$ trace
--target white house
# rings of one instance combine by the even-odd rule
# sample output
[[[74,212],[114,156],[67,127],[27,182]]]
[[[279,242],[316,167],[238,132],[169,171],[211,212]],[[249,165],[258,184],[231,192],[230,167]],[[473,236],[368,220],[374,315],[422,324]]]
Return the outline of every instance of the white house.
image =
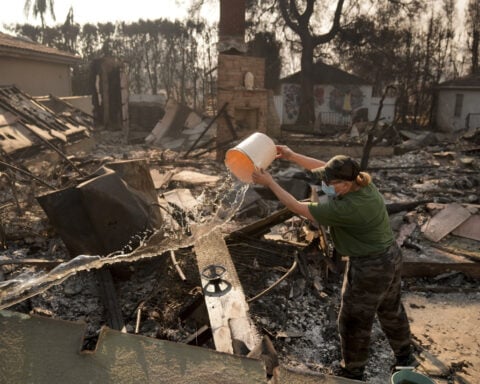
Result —
[[[353,112],[362,109],[366,109],[370,122],[374,119],[378,111],[380,97],[372,97],[372,85],[361,78],[319,61],[314,64],[314,93],[315,103],[316,125],[349,126],[352,122]],[[276,106],[283,125],[294,124],[298,116],[300,96],[300,71],[280,80],[281,84],[280,92],[281,96],[276,100]],[[395,106],[395,98],[387,97],[384,101],[381,117],[385,121],[390,122],[394,120]]]
[[[436,128],[443,132],[452,132],[464,130],[471,128],[480,128],[480,72],[477,73],[441,83],[436,87],[435,94],[434,115]]]

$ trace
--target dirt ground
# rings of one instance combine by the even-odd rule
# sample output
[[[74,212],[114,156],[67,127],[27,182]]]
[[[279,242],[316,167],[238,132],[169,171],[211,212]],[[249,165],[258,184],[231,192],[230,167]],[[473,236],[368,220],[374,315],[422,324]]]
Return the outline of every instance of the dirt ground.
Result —
[[[403,287],[404,299],[421,365],[417,370],[425,372],[438,384],[451,383],[480,384],[480,335],[480,282],[459,273],[452,273],[438,278],[405,278]],[[330,273],[322,279],[313,279],[298,269],[273,290],[250,303],[251,315],[260,333],[270,335],[282,365],[329,374],[330,366],[339,364],[340,354],[336,320],[340,301],[341,275]],[[176,250],[176,258],[187,279],[182,280],[167,254],[128,264],[115,265],[112,270],[127,332],[184,343],[202,325],[202,317],[189,315],[193,307],[202,302],[201,284],[192,248]],[[7,309],[16,311],[87,323],[84,348],[93,350],[100,329],[105,323],[103,307],[99,298],[97,280],[92,272],[83,271],[37,295]],[[227,244],[247,298],[252,298],[282,277],[295,260],[295,253],[302,252],[304,244],[250,237],[229,239]],[[61,239],[53,232],[45,216],[25,190],[26,214],[21,217],[15,214],[15,205],[2,209],[2,221],[6,235],[6,249],[0,254],[0,258],[31,258],[64,259],[68,257]],[[366,371],[367,383],[385,384],[390,382],[390,367],[393,361],[393,355],[379,326],[376,322],[372,331],[371,354]],[[147,158],[166,157],[158,152],[140,145],[119,147],[117,143],[106,142],[96,147],[95,155],[99,162],[114,158]],[[411,193],[412,189],[400,185],[411,176],[379,173],[373,175],[384,179],[378,184],[388,199],[402,200],[426,196]],[[438,161],[430,152],[421,150],[391,159],[374,161],[372,165],[413,164]],[[22,274],[33,274],[38,270],[33,266],[1,265],[0,281],[5,282]],[[245,225],[259,217],[236,218],[223,227],[225,233]],[[295,220],[285,225],[284,231],[301,231],[302,221]],[[462,196],[478,195],[480,181],[465,190]],[[202,168],[204,172],[218,173],[227,171],[219,169]],[[413,184],[425,175],[417,173],[409,182]],[[404,250],[408,257],[416,257],[409,248]],[[424,212],[420,206],[415,212],[420,217]],[[140,323],[137,317],[140,304],[142,308]],[[202,346],[213,348],[210,340]],[[278,207],[273,201],[270,206],[274,210]],[[471,246],[479,251],[478,242]],[[439,195],[445,200],[449,195]]]

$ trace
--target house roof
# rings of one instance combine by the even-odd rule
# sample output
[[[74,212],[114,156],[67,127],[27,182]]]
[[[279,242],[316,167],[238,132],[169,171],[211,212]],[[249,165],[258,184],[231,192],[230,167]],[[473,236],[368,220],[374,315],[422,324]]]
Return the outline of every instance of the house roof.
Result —
[[[53,48],[37,43],[25,38],[16,37],[0,32],[0,57],[27,58],[33,60],[38,60],[72,65],[80,62],[81,58],[78,56],[71,53]]]
[[[445,88],[456,89],[461,88],[463,89],[468,88],[472,88],[476,89],[480,88],[480,70],[479,72],[454,79],[443,82],[438,84],[437,88]]]
[[[320,61],[319,61],[314,64],[313,71],[314,80],[315,84],[346,84],[350,85],[354,84],[359,85],[364,85],[369,84],[369,82],[357,76],[344,71],[335,67],[326,64]],[[300,83],[300,71],[279,80],[283,83]]]

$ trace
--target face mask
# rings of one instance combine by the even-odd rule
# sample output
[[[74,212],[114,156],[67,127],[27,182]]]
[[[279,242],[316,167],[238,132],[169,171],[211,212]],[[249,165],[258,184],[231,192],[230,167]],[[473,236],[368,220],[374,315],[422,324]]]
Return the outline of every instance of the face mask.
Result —
[[[337,195],[337,194],[333,185],[328,185],[323,181],[322,180],[321,190],[329,197],[336,197]]]

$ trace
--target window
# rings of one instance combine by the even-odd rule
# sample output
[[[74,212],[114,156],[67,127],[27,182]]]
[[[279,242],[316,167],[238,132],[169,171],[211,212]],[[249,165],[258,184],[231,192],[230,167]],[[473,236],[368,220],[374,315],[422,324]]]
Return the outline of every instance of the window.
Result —
[[[454,117],[460,117],[462,112],[463,100],[463,94],[456,94],[455,102]]]

